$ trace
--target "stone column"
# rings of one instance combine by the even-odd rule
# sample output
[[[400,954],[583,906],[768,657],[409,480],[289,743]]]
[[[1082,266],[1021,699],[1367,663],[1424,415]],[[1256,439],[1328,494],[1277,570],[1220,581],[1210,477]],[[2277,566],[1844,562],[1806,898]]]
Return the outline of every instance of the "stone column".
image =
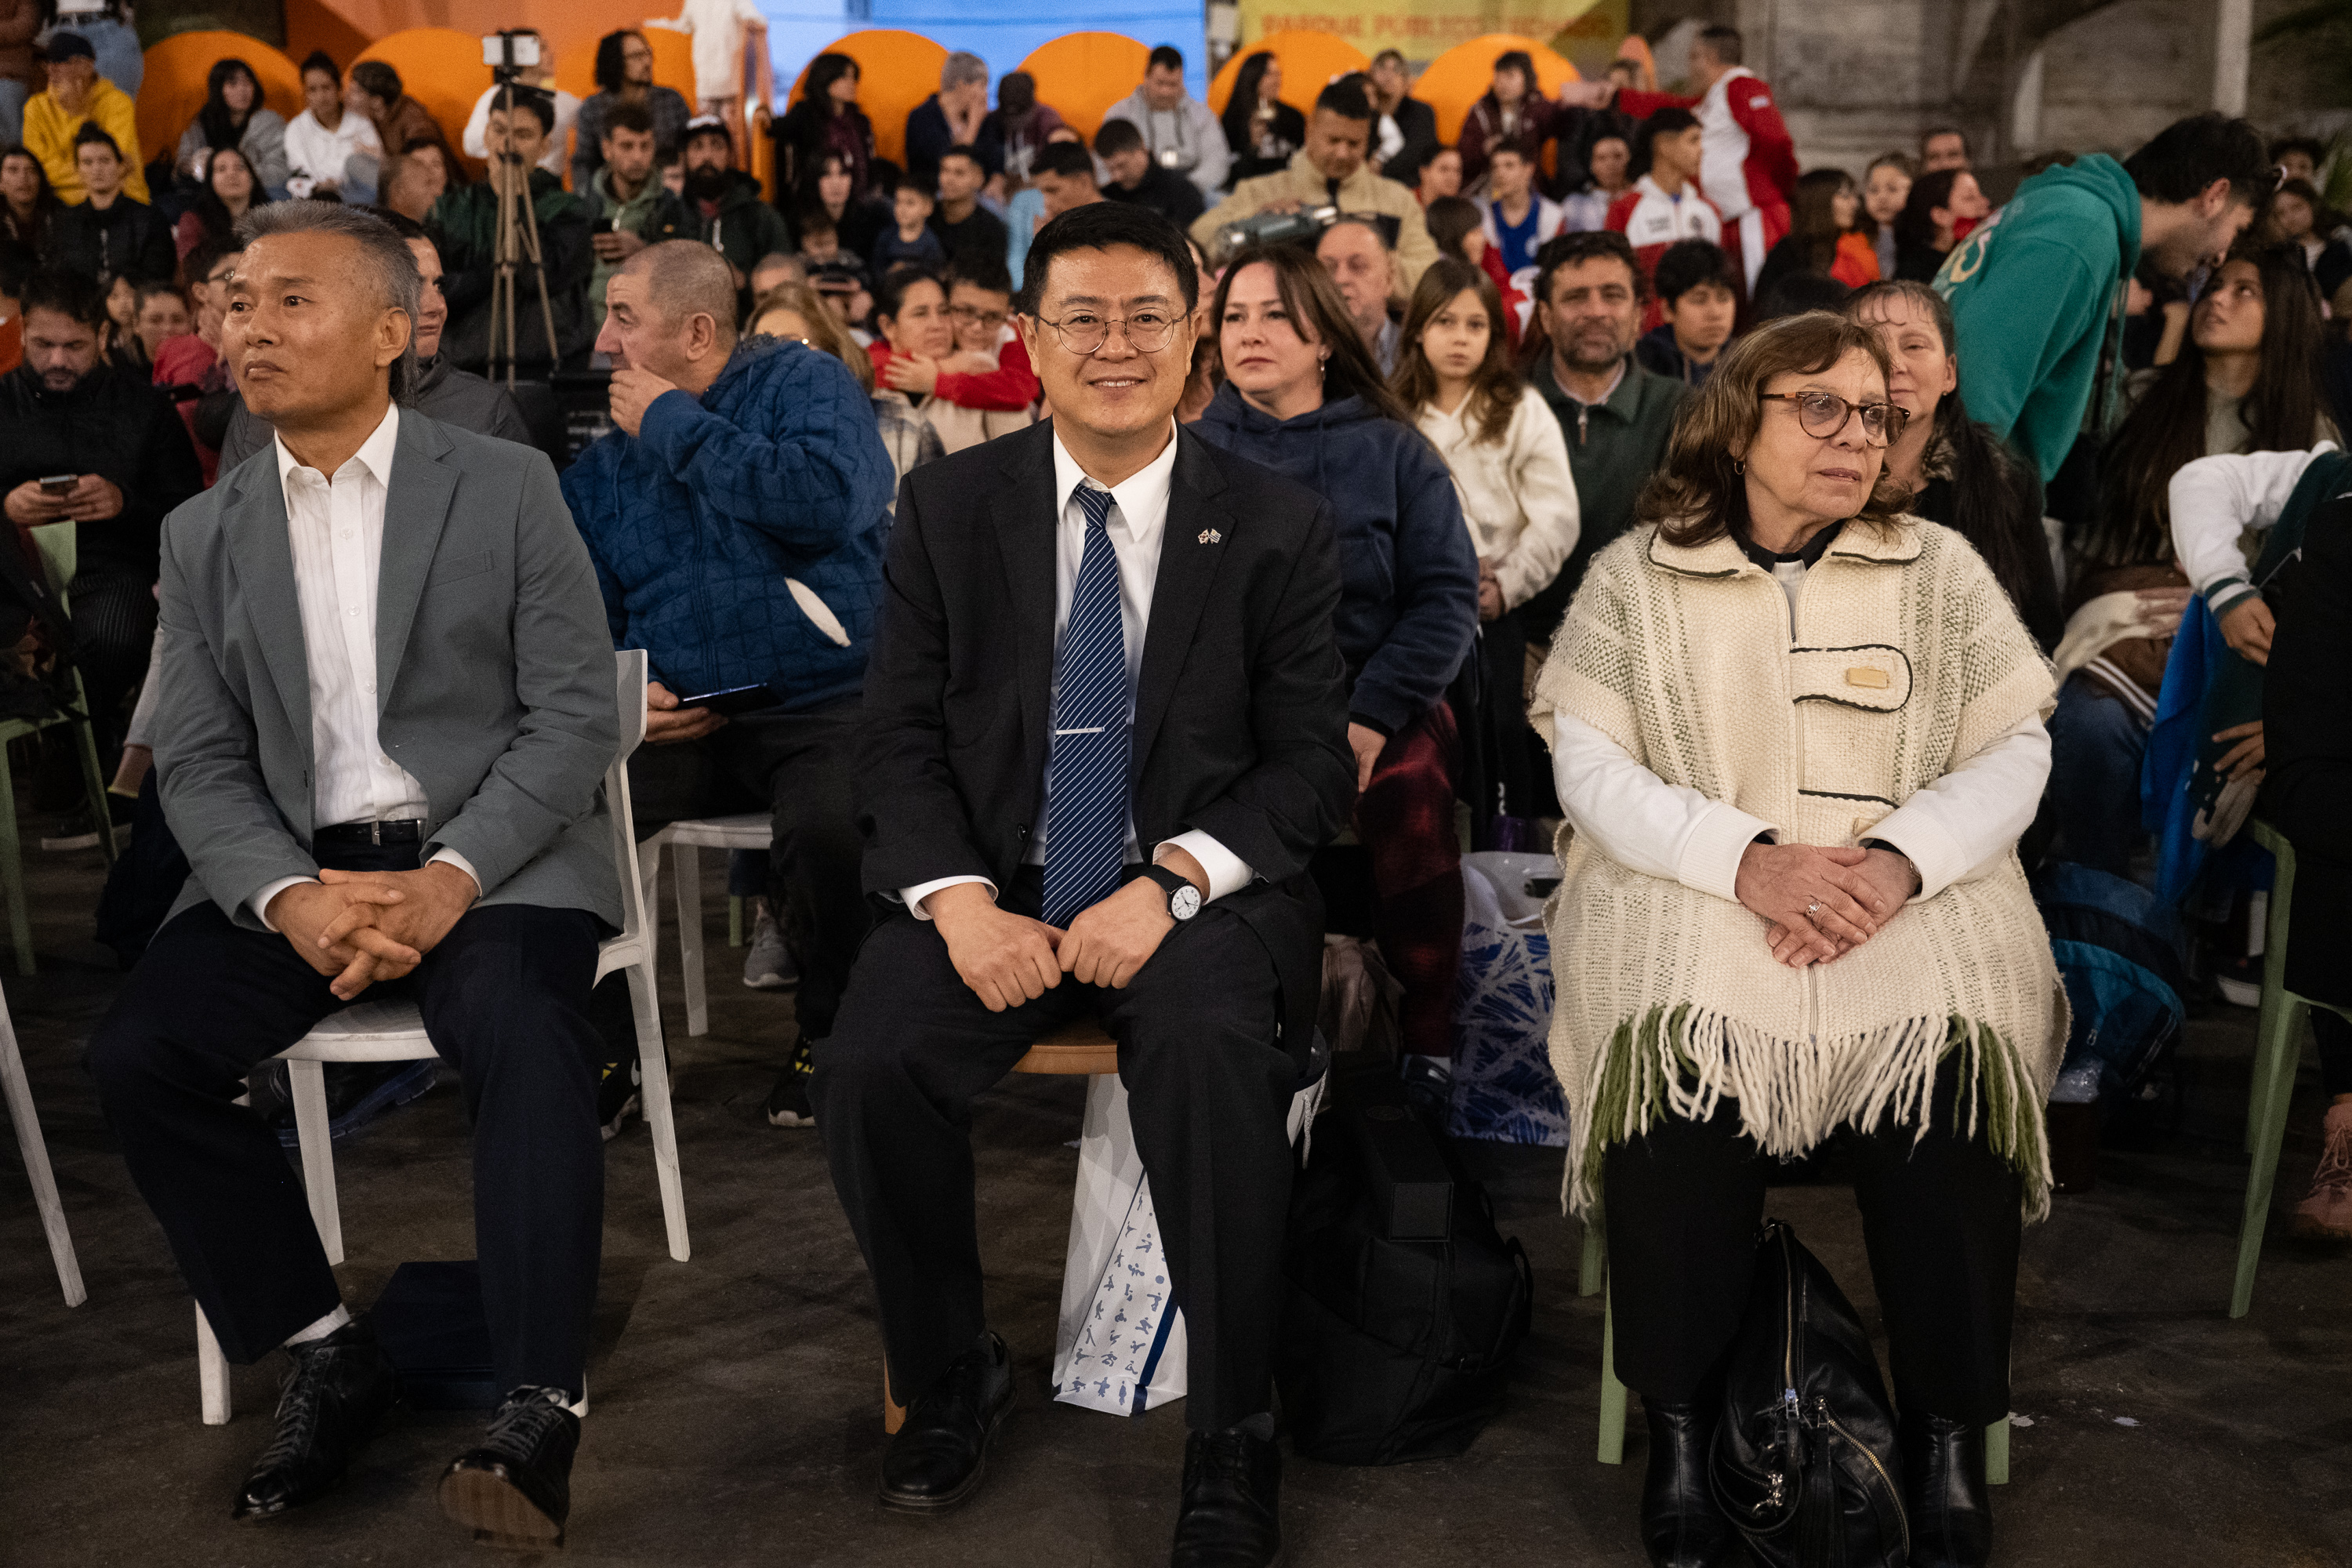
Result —
[[[2246,110],[2251,54],[2252,0],[2215,0],[2215,66],[2211,106],[2222,113],[2234,116],[2242,115]]]

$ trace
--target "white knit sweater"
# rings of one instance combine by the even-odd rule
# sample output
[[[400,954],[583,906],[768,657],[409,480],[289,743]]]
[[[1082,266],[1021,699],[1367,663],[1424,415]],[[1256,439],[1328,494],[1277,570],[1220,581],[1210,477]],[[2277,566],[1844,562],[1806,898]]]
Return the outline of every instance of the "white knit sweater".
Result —
[[[1580,533],[1580,515],[1561,426],[1539,396],[1523,391],[1500,442],[1478,440],[1479,424],[1465,421],[1472,399],[1450,415],[1429,404],[1419,411],[1418,426],[1449,464],[1478,558],[1493,565],[1507,612],[1551,584],[1573,549]]]
[[[1948,1050],[1966,1051],[1967,1121],[2021,1171],[2032,1215],[2046,1211],[2049,1179],[2040,1110],[2066,1040],[2067,1007],[2048,942],[2013,849],[1906,906],[1868,942],[1831,963],[1793,971],[1769,956],[1763,920],[1727,897],[1614,862],[1588,837],[1562,829],[1563,883],[1546,912],[1558,990],[1551,1052],[1572,1113],[1568,1198],[1580,1211],[1596,1205],[1602,1153],[1666,1113],[1704,1118],[1725,1095],[1736,1098],[1743,1128],[1767,1153],[1796,1155],[1846,1123],[1926,1126],[1925,1100]],[[1793,614],[1780,584],[1727,539],[1679,549],[1642,527],[1597,555],[1539,679],[1531,716],[1545,735],[1561,712],[1595,728],[1657,777],[1779,828],[1783,842],[1853,846],[1922,789],[2055,704],[2052,671],[1979,556],[1948,529],[1908,519],[1885,538],[1851,525],[1802,582]]]

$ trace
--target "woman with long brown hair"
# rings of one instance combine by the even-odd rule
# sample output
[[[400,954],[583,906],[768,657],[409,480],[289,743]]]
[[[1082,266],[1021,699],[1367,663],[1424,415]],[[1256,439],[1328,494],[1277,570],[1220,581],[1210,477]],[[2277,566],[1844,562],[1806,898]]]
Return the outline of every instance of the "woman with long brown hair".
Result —
[[[1349,737],[1358,767],[1357,833],[1370,853],[1376,900],[1371,922],[1384,957],[1407,989],[1400,1013],[1404,1043],[1425,1081],[1451,1077],[1452,1006],[1464,910],[1453,806],[1459,740],[1446,692],[1471,647],[1477,624],[1478,565],[1446,465],[1415,428],[1413,413],[1387,386],[1329,275],[1308,251],[1278,246],[1244,249],[1223,274],[1212,307],[1223,384],[1193,430],[1213,444],[1268,467],[1319,493],[1332,510],[1340,547],[1344,585],[1333,625],[1350,685]]]
[[[1843,169],[1827,168],[1809,171],[1798,180],[1791,209],[1791,230],[1768,252],[1750,294],[1760,305],[1783,278],[1797,275],[1830,277],[1850,289],[1859,289],[1880,279],[1878,258],[1871,237],[1857,226],[1862,211],[1861,197],[1850,175]]]
[[[1459,259],[1444,256],[1423,274],[1408,309],[1391,386],[1453,473],[1479,563],[1479,612],[1486,677],[1482,744],[1489,753],[1497,809],[1508,816],[1534,816],[1533,763],[1524,714],[1526,637],[1516,612],[1555,578],[1579,537],[1580,515],[1565,441],[1557,420],[1516,374],[1503,325],[1504,305],[1490,276]]]
[[[1984,562],[1952,532],[1913,520],[1884,462],[1906,419],[1887,397],[1888,360],[1874,331],[1826,311],[1766,322],[1739,342],[1683,408],[1634,529],[1595,556],[1538,679],[1532,716],[1553,744],[1564,879],[1548,918],[1557,989],[1551,1054],[1570,1110],[1570,1201],[1589,1216],[1605,1205],[1617,1376],[1642,1394],[1652,1441],[1639,1526],[1653,1562],[1687,1568],[1739,1559],[1739,1537],[1712,1498],[1707,1460],[1723,1406],[1723,1369],[1748,1302],[1769,1173],[1835,1138],[1847,1153],[1892,1355],[1900,1489],[1913,1563],[1977,1565],[1991,1554],[1982,1431],[2008,1413],[2011,1333],[2021,1220],[2046,1213],[2050,1181],[2040,1113],[2066,1037],[2063,991],[2013,845],[2034,814],[2048,768],[2049,668]]]

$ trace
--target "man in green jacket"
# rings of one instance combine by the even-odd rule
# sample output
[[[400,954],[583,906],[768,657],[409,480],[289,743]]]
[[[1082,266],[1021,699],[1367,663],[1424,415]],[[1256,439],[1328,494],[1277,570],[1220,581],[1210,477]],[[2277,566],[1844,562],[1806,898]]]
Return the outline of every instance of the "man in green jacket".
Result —
[[[719,249],[732,268],[739,294],[739,310],[750,304],[747,292],[750,274],[760,259],[772,253],[790,253],[795,248],[782,216],[764,199],[757,180],[732,168],[733,146],[727,125],[714,116],[691,120],[686,133],[683,154],[685,207],[692,226],[689,236]]]
[[[2259,132],[2245,121],[2210,112],[2174,122],[2121,164],[2103,154],[2085,155],[2029,179],[2002,211],[1953,248],[1934,282],[1954,310],[1961,392],[1969,413],[2038,466],[2043,483],[2053,480],[2079,435],[2103,437],[2122,416],[2120,347],[2126,286],[2144,253],[2166,277],[2183,278],[2201,264],[2219,260],[2268,198],[2276,180]]]
[[[1559,420],[1565,435],[1580,516],[1579,535],[1562,571],[1519,612],[1530,640],[1550,638],[1594,554],[1633,527],[1640,489],[1662,461],[1675,417],[1688,389],[1683,384],[1645,371],[1633,356],[1648,285],[1629,243],[1620,232],[1594,231],[1559,236],[1538,251],[1536,320],[1541,330],[1541,351],[1528,379]]]
[[[442,352],[461,368],[482,374],[495,358],[499,370],[505,368],[505,331],[492,342],[493,296],[497,272],[499,191],[526,179],[536,223],[558,365],[584,360],[596,333],[587,306],[587,286],[594,260],[590,233],[593,216],[586,201],[563,190],[556,177],[538,166],[554,123],[553,100],[538,89],[515,87],[510,106],[502,100],[489,112],[485,140],[491,152],[489,179],[448,191],[436,201],[425,220],[446,268],[442,288],[450,313]],[[541,316],[538,281],[527,268],[516,273],[513,356],[522,374],[542,378],[550,370],[548,327]]]
[[[603,114],[598,165],[589,182],[591,199],[598,213],[592,241],[596,258],[587,290],[593,321],[600,332],[605,314],[605,284],[627,258],[648,245],[689,236],[690,221],[680,200],[664,186],[656,171],[656,132],[651,111],[642,103],[619,102]]]

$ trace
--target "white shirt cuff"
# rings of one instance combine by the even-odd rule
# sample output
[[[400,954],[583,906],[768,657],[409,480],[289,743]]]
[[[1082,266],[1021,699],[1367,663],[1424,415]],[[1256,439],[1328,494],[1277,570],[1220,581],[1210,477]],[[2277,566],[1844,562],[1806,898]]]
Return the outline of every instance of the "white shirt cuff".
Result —
[[[1158,863],[1163,852],[1171,848],[1181,848],[1192,855],[1207,875],[1210,885],[1205,901],[1213,901],[1248,886],[1255,879],[1253,868],[1205,832],[1192,829],[1170,838],[1154,848],[1154,863]]]
[[[1693,889],[1737,903],[1736,877],[1746,847],[1759,837],[1778,833],[1771,824],[1719,800],[1702,812],[1692,824],[1675,857],[1677,880]]]
[[[279,879],[267,885],[248,900],[248,906],[265,928],[274,933],[278,931],[278,928],[269,921],[266,910],[276,896],[289,887],[305,883],[317,883],[316,878],[292,877]]]
[[[976,883],[987,888],[992,900],[999,893],[996,885],[987,878],[966,874],[940,879],[901,889],[893,896],[902,902],[918,920],[929,921],[933,918],[924,907],[924,900],[932,894],[943,889],[959,884]]]

